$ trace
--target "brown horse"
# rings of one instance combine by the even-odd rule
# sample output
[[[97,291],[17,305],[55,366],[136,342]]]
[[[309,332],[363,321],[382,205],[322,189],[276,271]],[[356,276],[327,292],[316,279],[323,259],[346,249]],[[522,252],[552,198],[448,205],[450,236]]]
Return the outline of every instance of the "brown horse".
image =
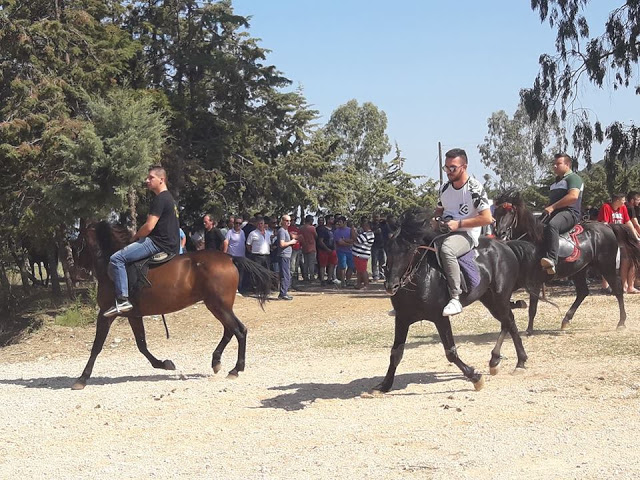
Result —
[[[151,286],[143,289],[131,298],[134,309],[125,314],[133,331],[138,349],[150,362],[155,369],[176,370],[172,360],[159,360],[150,353],[146,343],[143,316],[164,314],[177,311],[201,301],[224,326],[224,335],[212,355],[212,368],[216,374],[220,369],[222,353],[234,335],[239,345],[236,365],[229,373],[230,378],[237,377],[239,371],[244,371],[247,329],[234,314],[233,309],[239,277],[238,268],[243,268],[252,279],[261,307],[265,303],[275,278],[273,273],[248,259],[233,259],[228,255],[218,251],[202,250],[177,256],[165,264],[150,269],[147,276]],[[95,361],[102,348],[114,318],[106,318],[103,313],[114,303],[115,297],[114,285],[107,273],[109,258],[115,252],[130,243],[131,233],[124,227],[117,225],[112,226],[103,221],[87,228],[81,235],[92,262],[93,271],[98,281],[98,302],[99,310],[96,328],[96,334],[89,359],[84,371],[71,388],[83,389],[92,372]]]

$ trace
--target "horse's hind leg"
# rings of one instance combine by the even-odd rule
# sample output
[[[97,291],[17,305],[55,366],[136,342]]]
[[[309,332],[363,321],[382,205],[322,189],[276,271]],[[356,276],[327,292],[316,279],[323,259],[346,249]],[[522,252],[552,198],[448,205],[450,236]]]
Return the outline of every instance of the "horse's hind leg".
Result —
[[[88,379],[90,378],[97,356],[101,351],[113,321],[115,317],[111,318],[104,317],[101,310],[96,323],[96,333],[90,355],[90,357],[81,375],[72,386],[72,389],[76,390],[80,390],[84,388]]]
[[[612,268],[602,268],[601,273],[609,284],[618,302],[620,315],[619,322],[617,326],[618,329],[622,329],[626,327],[625,323],[626,321],[626,312],[624,302],[623,288],[621,279],[617,274],[614,267]]]
[[[174,364],[171,360],[166,360],[162,361],[153,356],[149,351],[147,347],[145,329],[142,317],[129,317],[128,320],[132,329],[138,349],[149,361],[154,368],[168,370],[175,370],[176,368]]]
[[[212,367],[215,374],[221,369],[221,357],[224,350],[231,339],[232,335],[235,336],[238,342],[238,351],[237,362],[233,369],[228,373],[228,377],[233,378],[238,376],[239,372],[244,371],[245,366],[246,346],[247,329],[237,317],[230,308],[224,308],[216,304],[205,302],[205,304],[212,313],[222,324],[224,328],[223,337],[214,351],[212,355]]]
[[[523,369],[528,358],[524,349],[514,316],[507,299],[502,301],[497,297],[491,296],[491,297],[480,299],[494,317],[500,321],[501,325],[501,331],[497,342],[492,352],[490,363],[490,370],[492,375],[497,373],[497,367],[501,359],[500,350],[507,332],[511,335],[518,359],[516,369]]]
[[[466,365],[460,358],[458,355],[453,336],[450,322],[448,317],[441,317],[441,319],[435,322],[435,324],[442,342],[445,352],[448,361],[455,364],[469,380],[473,383],[476,390],[482,389],[484,385],[484,378],[482,374],[475,371],[474,367]]]
[[[574,282],[576,289],[576,298],[563,319],[561,325],[561,330],[566,330],[568,327],[575,313],[583,301],[588,295],[589,291],[586,279],[586,268],[585,268],[570,277]]]
[[[534,320],[537,313],[538,302],[540,297],[539,297],[541,290],[544,290],[544,284],[537,285],[536,284],[537,288],[532,288],[530,292],[530,299],[528,311],[528,323],[526,331],[528,335],[532,335],[534,331]]]

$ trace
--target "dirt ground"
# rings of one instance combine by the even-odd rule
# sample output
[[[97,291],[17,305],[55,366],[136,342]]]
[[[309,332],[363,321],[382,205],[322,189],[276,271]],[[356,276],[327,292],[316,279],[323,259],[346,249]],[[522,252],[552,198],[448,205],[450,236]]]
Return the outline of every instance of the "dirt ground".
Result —
[[[540,305],[536,335],[522,337],[530,360],[524,374],[513,374],[515,354],[511,340],[504,341],[502,371],[495,377],[488,376],[488,361],[499,327],[481,305],[469,307],[452,322],[460,356],[486,374],[486,385],[479,393],[445,357],[434,327],[426,321],[413,326],[392,392],[381,397],[364,398],[360,395],[380,382],[386,370],[393,336],[393,318],[386,315],[391,303],[378,286],[371,291],[337,290],[294,292],[294,302],[270,301],[262,312],[254,298],[238,298],[235,311],[249,329],[246,370],[234,381],[223,374],[234,366],[237,349],[234,339],[223,356],[223,371],[215,376],[210,368],[211,354],[223,331],[202,303],[168,316],[171,339],[165,339],[161,320],[150,318],[146,320],[148,345],[156,356],[174,360],[177,372],[154,370],[137,350],[127,322],[117,319],[85,391],[73,391],[69,388],[84,367],[94,335],[93,327],[70,329],[50,322],[18,344],[0,349],[0,412],[0,478],[128,479],[167,478],[266,479],[464,479],[637,478],[640,474],[640,296],[627,296],[627,330],[615,330],[619,312],[614,297],[598,295],[587,298],[567,333],[558,331],[562,315],[573,299],[569,290],[555,287],[550,294],[562,312],[547,304]],[[526,310],[515,311],[520,329],[526,328]]]

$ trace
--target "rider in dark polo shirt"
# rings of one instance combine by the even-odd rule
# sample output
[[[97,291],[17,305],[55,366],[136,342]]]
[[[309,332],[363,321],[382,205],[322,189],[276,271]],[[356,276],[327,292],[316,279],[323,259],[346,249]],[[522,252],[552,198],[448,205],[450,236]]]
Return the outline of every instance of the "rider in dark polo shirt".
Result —
[[[104,317],[110,317],[130,311],[133,307],[128,298],[128,281],[126,271],[126,264],[140,260],[161,252],[172,254],[178,254],[180,245],[178,211],[174,200],[166,185],[166,171],[161,167],[151,167],[146,182],[147,186],[155,195],[146,221],[132,238],[132,243],[110,256],[109,272],[114,281],[116,294],[115,306],[105,312]]]
[[[558,257],[559,235],[569,231],[579,222],[580,217],[582,196],[584,185],[582,179],[571,170],[572,161],[571,157],[565,153],[559,153],[554,156],[553,170],[556,176],[555,181],[550,187],[549,198],[549,204],[543,211],[548,217],[544,225],[543,241],[544,253],[540,263],[550,276],[555,274]]]

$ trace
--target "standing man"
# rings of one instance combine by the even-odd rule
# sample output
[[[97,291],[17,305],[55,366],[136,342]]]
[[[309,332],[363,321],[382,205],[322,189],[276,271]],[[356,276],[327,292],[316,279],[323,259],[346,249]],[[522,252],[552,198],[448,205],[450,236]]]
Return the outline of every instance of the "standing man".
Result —
[[[205,250],[217,250],[222,251],[225,237],[219,228],[215,224],[213,218],[210,214],[205,214],[203,218],[203,222],[205,230],[204,234]]]
[[[337,277],[341,282],[345,287],[350,280],[355,267],[352,251],[352,245],[354,244],[356,237],[355,233],[351,227],[347,226],[345,216],[336,216],[335,221],[334,239],[336,247],[338,261],[337,272]]]
[[[251,253],[251,258],[257,263],[270,270],[271,233],[272,232],[266,230],[265,219],[259,215],[256,219],[257,228],[249,233],[246,241],[247,251]]]
[[[302,243],[303,262],[302,267],[303,281],[308,282],[312,281],[314,277],[315,271],[317,251],[316,244],[318,236],[316,231],[316,227],[313,226],[313,215],[305,215],[304,224],[300,229],[299,233],[301,237]]]
[[[235,216],[233,229],[227,232],[223,245],[223,252],[229,254],[233,257],[245,257],[245,244],[246,240],[245,235],[241,227],[243,222],[241,216]],[[240,291],[243,287],[244,269],[238,268],[239,272],[238,293],[243,293]]]
[[[299,280],[299,271],[301,270],[302,256],[301,243],[299,242],[292,246],[292,251],[290,264],[291,268],[291,273],[294,283]],[[299,228],[296,223],[297,217],[295,214],[293,214],[290,221],[286,227],[292,239],[298,240]]]
[[[291,285],[291,266],[292,246],[298,244],[298,239],[292,239],[288,229],[291,223],[291,217],[288,215],[283,215],[281,219],[281,227],[277,233],[277,239],[280,275],[280,293],[278,298],[282,300],[293,300],[292,296],[289,296],[288,291]]]
[[[546,270],[549,275],[555,275],[558,257],[559,235],[569,231],[579,222],[580,217],[582,196],[584,185],[582,179],[571,170],[572,161],[571,157],[565,153],[559,153],[554,156],[553,170],[556,176],[555,181],[550,187],[549,198],[549,204],[542,213],[548,218],[544,221],[543,240],[544,254],[540,262],[541,266]]]
[[[441,188],[435,216],[440,217],[445,221],[450,231],[440,243],[438,251],[442,266],[447,280],[450,300],[443,310],[442,316],[451,316],[461,313],[462,307],[459,297],[462,293],[461,286],[461,275],[458,258],[477,246],[482,227],[493,222],[487,196],[481,183],[474,178],[470,177],[467,171],[468,161],[466,153],[463,149],[456,148],[448,151],[445,155],[445,166],[443,167],[448,179]]]
[[[109,272],[114,281],[116,298],[115,305],[104,313],[104,317],[111,317],[130,311],[133,307],[128,298],[128,280],[126,270],[126,264],[146,258],[160,252],[165,252],[169,254],[178,254],[180,246],[179,223],[177,207],[172,195],[167,188],[167,177],[165,169],[159,166],[150,167],[146,182],[148,188],[155,194],[146,221],[132,238],[132,243],[110,256]]]
[[[374,282],[380,279],[384,280],[384,269],[386,265],[386,254],[384,248],[384,239],[379,216],[377,215],[373,215],[371,224],[371,228],[374,234],[374,242],[371,248],[371,263],[372,275]]]

